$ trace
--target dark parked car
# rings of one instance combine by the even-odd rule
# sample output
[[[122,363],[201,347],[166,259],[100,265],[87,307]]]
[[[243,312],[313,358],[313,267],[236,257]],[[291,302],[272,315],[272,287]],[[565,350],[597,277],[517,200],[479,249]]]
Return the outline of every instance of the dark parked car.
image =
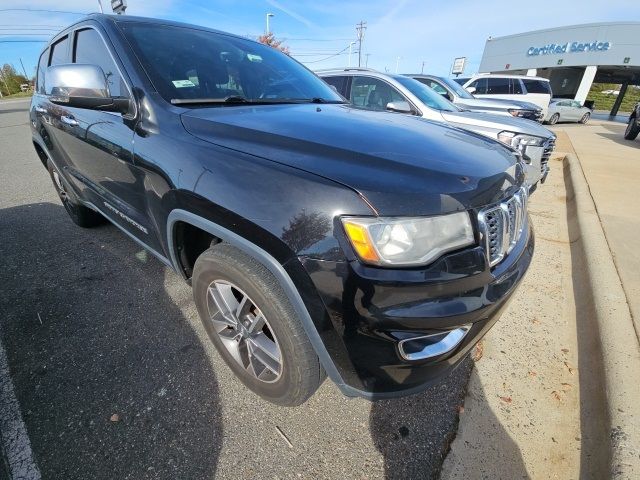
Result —
[[[635,106],[629,118],[627,126],[625,131],[624,138],[628,140],[635,140],[640,132],[640,102],[635,105]]]
[[[529,266],[535,242],[528,220],[522,165],[513,151],[493,140],[423,120],[362,110],[350,106],[325,83],[286,54],[247,39],[199,27],[134,17],[91,15],[56,35],[41,55],[30,113],[34,145],[74,223],[87,228],[107,219],[192,283],[196,306],[213,345],[242,382],[267,400],[287,406],[303,403],[328,375],[346,395],[376,398],[416,392],[455,367],[498,318]]]

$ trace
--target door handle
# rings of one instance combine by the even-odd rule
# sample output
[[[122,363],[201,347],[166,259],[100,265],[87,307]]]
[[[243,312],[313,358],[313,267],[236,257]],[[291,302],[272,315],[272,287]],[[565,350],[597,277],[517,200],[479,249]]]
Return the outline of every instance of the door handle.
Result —
[[[62,123],[63,123],[70,126],[78,126],[78,123],[73,117],[69,116],[62,115],[61,118]]]
[[[36,113],[44,114],[48,113],[47,109],[46,109],[39,105],[38,104],[35,108]]]

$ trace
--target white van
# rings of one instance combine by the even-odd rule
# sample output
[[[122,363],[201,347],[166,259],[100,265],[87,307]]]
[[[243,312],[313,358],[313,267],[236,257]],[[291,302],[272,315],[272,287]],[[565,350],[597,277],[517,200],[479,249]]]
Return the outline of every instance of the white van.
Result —
[[[464,83],[463,87],[476,97],[482,98],[487,97],[510,100],[524,101],[536,104],[541,107],[545,116],[546,116],[551,98],[552,98],[552,92],[549,80],[544,78],[539,77],[516,75],[488,74],[477,74],[470,78]]]

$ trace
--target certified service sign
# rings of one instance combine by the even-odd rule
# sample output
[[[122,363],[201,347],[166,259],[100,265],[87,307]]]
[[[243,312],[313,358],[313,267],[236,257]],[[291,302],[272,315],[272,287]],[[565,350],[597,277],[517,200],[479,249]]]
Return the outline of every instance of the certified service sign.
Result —
[[[552,43],[541,47],[530,47],[527,51],[527,56],[532,56],[569,53],[590,52],[606,51],[610,49],[612,45],[610,42],[606,41],[603,42],[595,41],[590,43],[570,42],[559,44]]]

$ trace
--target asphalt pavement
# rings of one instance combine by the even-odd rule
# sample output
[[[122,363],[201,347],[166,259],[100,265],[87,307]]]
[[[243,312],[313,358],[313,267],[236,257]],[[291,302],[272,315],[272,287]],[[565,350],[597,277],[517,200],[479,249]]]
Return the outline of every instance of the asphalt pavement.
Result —
[[[76,227],[66,214],[31,144],[26,101],[0,102],[0,339],[5,348],[10,377],[36,464],[44,479],[74,479],[357,478],[436,478],[457,427],[458,415],[471,369],[470,360],[445,380],[421,395],[374,403],[343,397],[328,380],[305,405],[295,408],[276,407],[263,401],[238,383],[209,343],[192,304],[190,286],[110,224],[89,230]],[[292,447],[282,438],[276,426],[289,438]]]

